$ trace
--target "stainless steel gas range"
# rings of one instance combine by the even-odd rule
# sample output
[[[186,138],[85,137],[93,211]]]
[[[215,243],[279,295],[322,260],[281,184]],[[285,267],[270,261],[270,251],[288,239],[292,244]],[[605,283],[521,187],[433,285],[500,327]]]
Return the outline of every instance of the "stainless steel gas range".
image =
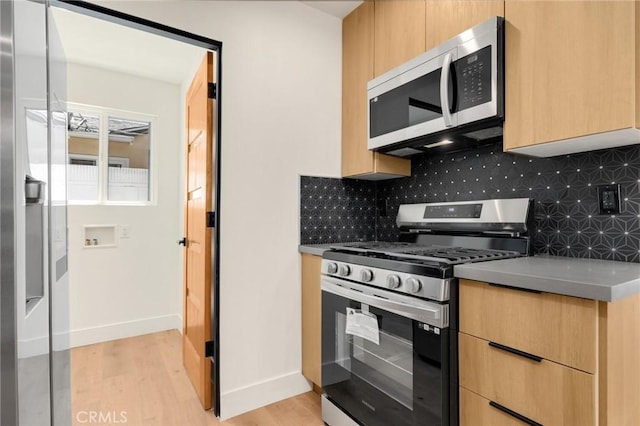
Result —
[[[400,206],[396,222],[400,230],[400,242],[372,242],[337,244],[323,254],[322,265],[322,413],[324,422],[331,426],[354,425],[458,425],[457,282],[453,274],[455,264],[485,261],[531,255],[532,199],[503,199],[465,202],[410,204]]]

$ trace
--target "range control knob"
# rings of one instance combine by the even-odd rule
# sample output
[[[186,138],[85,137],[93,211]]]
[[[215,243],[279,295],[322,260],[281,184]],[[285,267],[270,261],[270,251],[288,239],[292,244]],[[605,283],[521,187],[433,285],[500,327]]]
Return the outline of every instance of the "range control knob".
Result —
[[[405,283],[406,288],[408,292],[413,293],[417,293],[422,288],[422,284],[420,280],[415,278],[408,278]]]
[[[342,276],[348,276],[351,272],[351,270],[349,266],[347,265],[340,265],[339,270],[339,275]]]
[[[327,271],[329,274],[333,274],[337,273],[338,269],[338,265],[334,262],[330,262],[327,266]]]
[[[387,278],[387,287],[391,289],[395,289],[399,287],[401,283],[400,277],[397,275],[389,275]]]
[[[361,280],[364,282],[368,282],[372,281],[373,277],[373,272],[369,269],[363,269],[361,272]]]

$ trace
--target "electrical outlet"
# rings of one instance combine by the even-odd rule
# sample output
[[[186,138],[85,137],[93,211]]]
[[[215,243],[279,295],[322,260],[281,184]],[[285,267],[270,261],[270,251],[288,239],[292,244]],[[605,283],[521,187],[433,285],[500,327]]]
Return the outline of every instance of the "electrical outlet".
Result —
[[[120,237],[124,239],[129,238],[130,238],[130,229],[129,225],[121,225],[120,228]]]
[[[620,184],[613,184],[611,185],[601,185],[597,187],[598,192],[599,214],[603,215],[620,214]]]

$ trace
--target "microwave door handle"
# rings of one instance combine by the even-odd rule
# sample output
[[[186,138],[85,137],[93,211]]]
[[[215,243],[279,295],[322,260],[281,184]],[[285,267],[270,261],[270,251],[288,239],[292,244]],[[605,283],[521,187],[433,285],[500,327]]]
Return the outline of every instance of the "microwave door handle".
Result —
[[[440,82],[440,95],[442,108],[442,112],[445,125],[447,128],[453,125],[448,93],[449,91],[449,77],[451,66],[453,60],[453,56],[451,53],[447,53],[444,58],[442,68]]]

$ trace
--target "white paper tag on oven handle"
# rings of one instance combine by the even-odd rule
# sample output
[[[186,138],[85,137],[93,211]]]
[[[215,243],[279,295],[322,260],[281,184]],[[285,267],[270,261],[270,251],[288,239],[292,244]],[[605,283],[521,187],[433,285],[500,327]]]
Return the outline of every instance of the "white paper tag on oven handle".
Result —
[[[363,313],[351,308],[346,308],[347,317],[346,324],[346,333],[363,338],[379,345],[379,331],[377,318],[374,314],[368,313]]]

